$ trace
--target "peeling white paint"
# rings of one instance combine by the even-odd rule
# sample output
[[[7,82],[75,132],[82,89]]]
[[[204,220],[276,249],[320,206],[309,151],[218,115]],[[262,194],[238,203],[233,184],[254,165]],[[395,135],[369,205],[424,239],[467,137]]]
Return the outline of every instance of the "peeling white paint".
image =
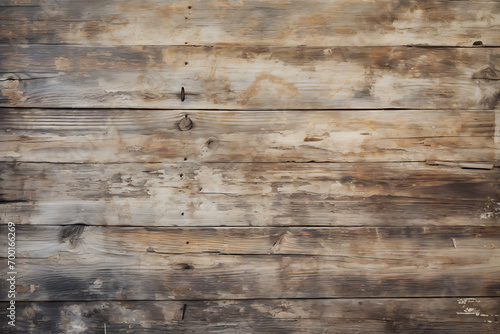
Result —
[[[104,281],[99,278],[97,278],[93,283],[92,289],[93,288],[100,289],[102,286],[103,282]]]
[[[465,305],[467,303],[471,302],[480,303],[480,300],[479,300],[475,298],[460,298],[458,299],[457,300],[458,304],[461,305]]]

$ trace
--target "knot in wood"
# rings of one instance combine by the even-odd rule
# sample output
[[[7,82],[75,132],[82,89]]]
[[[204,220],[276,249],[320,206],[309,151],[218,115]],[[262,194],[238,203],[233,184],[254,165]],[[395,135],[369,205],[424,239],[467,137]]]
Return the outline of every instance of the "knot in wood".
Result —
[[[219,145],[219,142],[217,138],[214,138],[212,137],[208,139],[205,144],[208,149],[212,150],[216,149]]]
[[[473,74],[472,78],[475,79],[479,79],[496,80],[500,80],[500,76],[492,66],[488,65],[486,66],[485,66],[479,71]]]
[[[180,121],[178,126],[181,131],[187,131],[193,128],[193,124],[192,120],[187,116],[189,115],[185,115],[185,117]]]
[[[59,239],[60,243],[68,243],[68,248],[70,249],[74,249],[79,244],[82,234],[84,231],[86,226],[82,224],[76,224],[74,225],[66,226],[62,227],[59,233]]]

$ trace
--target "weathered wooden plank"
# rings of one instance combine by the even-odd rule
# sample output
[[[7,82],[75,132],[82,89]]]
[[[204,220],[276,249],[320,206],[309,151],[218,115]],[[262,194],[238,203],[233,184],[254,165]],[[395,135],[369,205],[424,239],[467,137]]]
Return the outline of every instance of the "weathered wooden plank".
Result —
[[[194,111],[88,109],[83,110],[61,109],[29,109],[7,108],[0,111],[0,159],[6,161],[106,163],[131,161],[142,162],[180,161],[235,162],[298,162],[321,161],[338,162],[367,161],[458,161],[493,163],[500,147],[496,136],[500,137],[496,124],[498,116],[495,111],[421,110],[346,111],[342,110],[320,111]]]
[[[445,166],[430,166],[424,163],[316,163],[304,164],[282,163],[221,163],[199,164],[186,162],[174,164],[108,164],[104,165],[82,164],[2,163],[1,168],[4,223],[9,219],[24,224],[50,225],[80,223],[91,225],[188,226],[248,226],[291,225],[355,226],[360,225],[487,225],[496,224],[499,214],[500,170],[465,169]]]
[[[186,300],[269,298],[399,297],[429,297],[474,296],[479,297],[500,296],[500,257],[475,257],[471,264],[468,257],[448,261],[437,258],[411,264],[405,259],[358,257],[290,255],[162,254],[150,252],[145,252],[140,256],[118,255],[95,255],[59,253],[46,259],[17,259],[17,300],[45,301],[98,300]],[[7,259],[0,259],[2,275],[7,276]],[[4,280],[0,283],[1,290],[6,291],[8,282]],[[1,296],[2,300],[6,301],[7,296]]]
[[[29,43],[50,43],[126,45],[234,44],[283,46],[314,45],[330,46],[335,45],[394,45],[417,44],[472,46],[475,41],[490,45],[500,45],[500,7],[495,0],[478,1],[470,0],[449,1],[443,0],[422,1],[412,0],[382,0],[369,2],[360,0],[290,0],[286,1],[272,0],[248,1],[193,0],[187,1],[130,0],[125,3],[118,1],[39,0],[23,2],[20,6],[18,1],[4,1],[0,11],[0,42]]]
[[[494,109],[498,105],[500,93],[500,48],[431,48],[409,47],[317,47],[185,46],[136,46],[92,47],[49,45],[31,45],[19,48],[1,44],[0,53],[4,56],[0,64],[2,93],[0,106],[43,107],[77,107],[189,109],[345,109],[402,108],[425,109]],[[185,89],[185,101],[181,99],[181,87]]]
[[[497,110],[495,116],[495,143],[496,147],[500,147],[500,110]],[[496,161],[500,161],[500,150],[498,149],[496,150],[495,159]]]
[[[137,198],[115,198],[104,200],[64,200],[52,201],[48,199],[35,202],[7,203],[0,204],[2,224],[9,221],[38,225],[53,225],[76,224],[102,225],[155,226],[336,226],[382,226],[477,225],[482,226],[497,225],[499,215],[498,200],[469,200],[465,201],[449,200],[436,201],[423,199],[414,200],[404,197],[388,197],[374,196],[363,200],[357,199],[322,200],[317,197],[304,194],[281,197],[281,201],[276,200],[272,203],[262,203],[268,199],[261,196],[254,196],[217,198],[198,195],[199,200],[176,201],[176,206],[161,201],[161,206],[154,201]]]
[[[431,200],[413,200],[403,197],[371,197],[364,200],[338,200],[333,203],[329,200],[321,201],[316,197],[299,194],[282,198],[281,202],[276,201],[271,204],[262,204],[263,198],[256,196],[246,196],[242,198],[228,198],[208,201],[206,196],[199,195],[200,201],[178,202],[177,206],[169,206],[162,202],[163,208],[153,201],[141,199],[125,198],[115,198],[107,200],[86,200],[52,201],[48,199],[34,203],[30,202],[0,204],[2,213],[1,222],[16,221],[24,224],[45,225],[83,224],[94,225],[163,226],[379,226],[477,225],[482,226],[496,225],[499,215],[497,201],[467,200],[469,201],[443,200],[438,202]]]
[[[422,333],[492,333],[500,330],[499,316],[500,298],[420,298],[418,299],[351,299],[291,300],[164,301],[110,302],[21,302],[17,303],[18,317],[16,329],[28,333],[57,333],[73,331],[72,333],[103,333],[105,324],[108,333],[166,333],[233,333],[237,332],[256,333],[366,333],[409,332]],[[0,316],[5,317],[7,303],[0,303]]]
[[[322,256],[357,257],[379,259],[385,258],[405,262],[409,265],[431,261],[455,262],[465,260],[474,263],[500,256],[500,227],[370,227],[344,227],[304,228],[298,227],[276,228],[242,228],[164,228],[142,227],[96,227],[79,225],[59,226],[40,226],[18,225],[16,231],[17,258],[48,258],[61,253],[86,254],[90,256],[117,254],[132,256],[152,252],[165,254],[204,253],[233,254],[237,255],[252,254],[314,255]],[[2,235],[6,235],[7,229],[3,224],[0,228]],[[7,254],[6,248],[2,254]]]

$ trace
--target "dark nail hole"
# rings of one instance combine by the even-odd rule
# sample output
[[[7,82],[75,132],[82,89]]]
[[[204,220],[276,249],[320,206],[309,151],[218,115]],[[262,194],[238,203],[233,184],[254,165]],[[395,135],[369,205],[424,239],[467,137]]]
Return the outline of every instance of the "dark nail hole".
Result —
[[[176,263],[178,264],[174,264],[175,269],[178,270],[190,270],[195,269],[194,266],[191,265],[187,263]]]
[[[189,17],[185,17],[186,21],[188,18]]]
[[[191,9],[192,7],[193,6],[188,6],[188,9]]]
[[[187,241],[186,244],[189,244],[189,241]]]
[[[185,42],[185,44],[188,44],[188,42]]]
[[[184,87],[181,87],[181,101],[184,101],[185,99],[185,91]]]
[[[179,176],[182,178],[183,177],[183,173],[182,172]]]
[[[181,215],[184,216],[184,212],[182,212]]]
[[[483,45],[482,41],[475,41],[473,44],[474,46],[478,45],[479,47],[479,45]]]
[[[188,65],[188,62],[185,62],[185,65]]]
[[[187,158],[185,156],[184,161],[187,161]]]

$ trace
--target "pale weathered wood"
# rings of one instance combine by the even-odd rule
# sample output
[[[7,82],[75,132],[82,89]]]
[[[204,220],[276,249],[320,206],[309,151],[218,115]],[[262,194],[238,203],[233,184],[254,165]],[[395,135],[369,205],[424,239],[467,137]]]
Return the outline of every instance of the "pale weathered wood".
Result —
[[[130,110],[94,109],[84,110],[60,109],[29,109],[8,108],[0,110],[0,159],[6,161],[107,163],[116,162],[204,161],[211,162],[294,162],[405,161],[438,161],[442,164],[452,161],[493,164],[500,149],[496,136],[500,136],[495,124],[498,118],[494,111],[422,110],[405,110],[354,111],[342,110],[320,111],[220,111]],[[184,121],[191,128],[180,131]]]
[[[432,48],[410,47],[313,47],[185,46],[137,46],[89,47],[58,45],[34,45],[18,48],[1,44],[0,51],[4,58],[0,64],[2,93],[0,106],[43,107],[79,107],[189,109],[342,109],[353,108],[472,109],[494,109],[498,105],[500,93],[500,50],[496,48]],[[185,88],[185,101],[181,100],[181,87]]]
[[[469,200],[465,201],[449,200],[414,200],[404,197],[375,196],[361,200],[357,198],[351,200],[343,199],[333,201],[303,194],[296,194],[291,196],[284,196],[272,203],[264,203],[270,199],[261,196],[229,197],[209,197],[201,195],[186,202],[179,199],[171,205],[166,202],[157,203],[148,199],[118,198],[103,200],[62,200],[54,201],[47,199],[36,202],[6,203],[0,204],[2,223],[9,221],[38,225],[68,224],[109,225],[155,226],[381,226],[477,225],[481,226],[496,225],[499,215],[498,200]]]
[[[470,46],[479,41],[487,45],[500,45],[500,7],[495,0],[461,0],[457,1],[437,0],[428,1],[408,0],[393,1],[389,0],[366,1],[358,0],[262,0],[258,1],[196,0],[169,1],[151,0],[129,0],[125,2],[117,0],[99,1],[53,0],[13,1],[3,1],[0,10],[1,30],[0,41],[15,43],[50,43],[126,45],[234,44],[283,46],[312,45],[330,46],[337,45],[394,45],[417,44]]]
[[[47,258],[62,253],[70,253],[88,256],[118,254],[131,256],[152,252],[165,254],[202,253],[237,254],[261,254],[312,255],[346,257],[358,257],[368,259],[392,259],[412,265],[418,263],[467,261],[474,263],[500,256],[500,227],[370,227],[278,228],[164,228],[142,227],[98,227],[78,225],[60,226],[38,226],[18,225],[17,230],[17,258]],[[8,229],[2,224],[0,230],[5,235]],[[6,249],[2,254],[7,254]]]
[[[19,317],[17,329],[27,333],[103,333],[105,325],[108,333],[233,333],[237,332],[254,333],[384,333],[393,332],[432,333],[491,333],[500,331],[499,312],[500,298],[420,298],[418,299],[357,299],[287,300],[165,301],[113,302],[21,302],[17,304]],[[5,303],[0,303],[0,316],[5,317]]]
[[[424,163],[319,163],[312,164],[272,163],[221,163],[199,164],[186,162],[174,164],[100,164],[1,163],[3,224],[12,219],[24,224],[52,225],[80,223],[90,225],[181,226],[220,226],[319,225],[326,226],[389,225],[393,226],[424,225],[495,225],[499,216],[500,170],[465,169],[445,166],[431,166]]]
[[[84,255],[63,253],[44,259],[17,259],[17,300],[57,301],[88,300],[184,300],[278,298],[388,297],[429,297],[474,296],[479,297],[500,296],[500,256],[487,256],[490,251],[485,250],[485,257],[474,257],[472,262],[468,257],[448,261],[439,259],[410,263],[404,259],[360,257],[289,255],[231,255],[209,254],[164,254],[145,252],[140,256],[120,255]],[[7,271],[7,259],[0,259],[3,278]],[[6,291],[8,282],[4,280],[0,282],[1,290]],[[1,296],[2,301],[6,300],[8,296]]]

